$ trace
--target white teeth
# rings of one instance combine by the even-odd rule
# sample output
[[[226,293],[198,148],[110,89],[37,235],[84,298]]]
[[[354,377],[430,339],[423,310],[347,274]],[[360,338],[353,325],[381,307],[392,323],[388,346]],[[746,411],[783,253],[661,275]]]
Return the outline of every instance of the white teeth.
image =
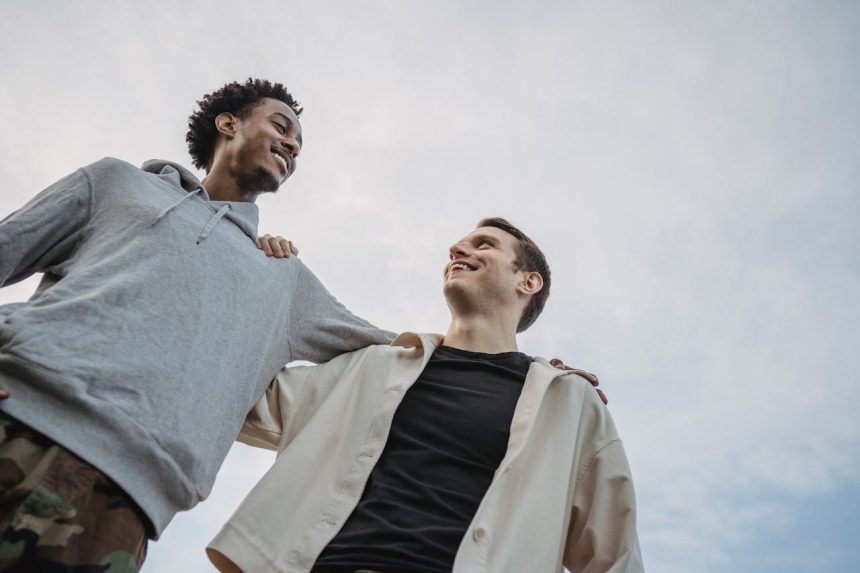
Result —
[[[274,156],[279,162],[282,166],[285,172],[288,170],[287,163],[285,159],[281,156],[275,153],[273,153]]]
[[[464,264],[460,263],[456,263],[452,265],[451,266],[451,270],[459,269],[466,270],[471,270],[469,267]]]

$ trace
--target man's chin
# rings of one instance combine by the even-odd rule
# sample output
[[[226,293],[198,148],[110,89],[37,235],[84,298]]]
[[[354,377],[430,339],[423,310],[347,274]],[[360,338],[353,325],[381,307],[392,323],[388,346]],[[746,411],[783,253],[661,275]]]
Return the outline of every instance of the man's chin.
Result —
[[[447,299],[454,298],[460,299],[469,296],[469,290],[463,282],[453,281],[446,279],[443,285],[443,294]]]
[[[247,191],[260,193],[265,192],[276,192],[287,178],[281,180],[266,169],[259,167],[250,175],[240,181],[240,188]]]

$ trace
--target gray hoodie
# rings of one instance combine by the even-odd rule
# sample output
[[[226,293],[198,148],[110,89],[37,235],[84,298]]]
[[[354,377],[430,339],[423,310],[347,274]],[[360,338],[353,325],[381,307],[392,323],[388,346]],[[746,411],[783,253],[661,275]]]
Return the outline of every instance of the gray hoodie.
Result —
[[[45,275],[30,301],[0,306],[0,387],[13,393],[0,409],[62,445],[110,476],[138,503],[154,525],[156,538],[178,510],[189,509],[208,496],[217,472],[246,416],[277,371],[291,360],[324,361],[342,353],[373,344],[390,342],[393,336],[356,317],[333,298],[300,259],[272,260],[256,248],[258,209],[253,203],[211,201],[199,181],[183,167],[163,161],[149,161],[141,169],[110,157],[83,168],[56,183],[0,223],[0,287],[41,271]]]

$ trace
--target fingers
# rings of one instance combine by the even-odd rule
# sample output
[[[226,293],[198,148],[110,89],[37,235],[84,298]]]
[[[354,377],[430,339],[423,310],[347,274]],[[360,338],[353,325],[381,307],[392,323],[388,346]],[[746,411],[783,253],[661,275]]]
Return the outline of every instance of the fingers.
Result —
[[[275,258],[288,258],[292,255],[298,255],[298,250],[292,242],[280,236],[273,237],[267,234],[258,238],[256,242],[258,248],[262,250],[267,256]]]
[[[599,384],[599,380],[596,375],[590,373],[583,370],[575,369],[570,369],[587,380],[596,388]]]
[[[0,390],[0,400],[4,400],[9,398],[10,395],[8,391],[2,390]]]
[[[257,244],[258,248],[262,250],[267,256],[272,257],[273,255],[273,251],[270,243],[272,236],[267,234],[257,239]]]
[[[273,256],[276,258],[285,258],[285,256],[289,256],[288,251],[285,254],[285,246],[286,240],[279,236],[274,238],[269,241],[272,248]]]
[[[600,382],[596,375],[583,370],[569,367],[564,364],[560,359],[555,358],[549,361],[551,365],[558,369],[573,372],[587,380],[596,390],[604,405],[608,405],[608,399],[604,393],[598,387]]]

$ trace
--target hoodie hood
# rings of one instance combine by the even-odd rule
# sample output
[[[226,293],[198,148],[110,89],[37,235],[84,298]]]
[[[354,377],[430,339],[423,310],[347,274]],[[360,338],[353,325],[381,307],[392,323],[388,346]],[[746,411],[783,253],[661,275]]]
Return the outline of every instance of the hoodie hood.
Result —
[[[213,228],[222,218],[227,219],[242,230],[251,240],[256,241],[258,234],[259,210],[255,203],[247,202],[215,201],[210,200],[207,192],[200,181],[192,172],[180,165],[169,161],[156,159],[144,162],[141,169],[146,172],[154,174],[175,187],[187,193],[178,201],[161,212],[152,225],[156,224],[187,200],[195,200],[203,202],[213,211],[213,217],[201,231],[198,240],[198,244],[207,238]]]

